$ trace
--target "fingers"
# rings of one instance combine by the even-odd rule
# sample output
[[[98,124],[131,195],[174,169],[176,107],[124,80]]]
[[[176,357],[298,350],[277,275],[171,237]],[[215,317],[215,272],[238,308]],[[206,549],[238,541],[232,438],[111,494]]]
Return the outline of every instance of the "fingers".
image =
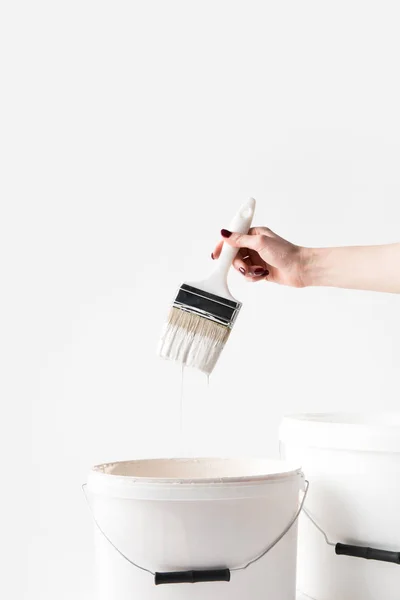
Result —
[[[247,249],[239,249],[238,253],[233,262],[233,265],[236,270],[245,275],[251,272],[252,263],[250,257],[250,251]],[[211,255],[212,260],[218,260],[220,257],[224,242],[222,239],[217,245]]]
[[[221,253],[224,241],[231,245],[237,247],[244,247],[251,248],[254,250],[258,250],[260,246],[265,245],[267,240],[264,238],[280,238],[275,233],[268,228],[264,227],[253,227],[249,230],[248,235],[233,233],[228,230],[222,229],[221,233],[223,240],[219,241],[211,255],[212,259],[218,259]],[[247,243],[246,245],[246,240],[251,240]]]
[[[216,259],[219,258],[223,245],[223,241],[234,247],[246,247],[257,251],[268,243],[268,238],[283,239],[281,238],[271,230],[265,227],[252,227],[249,231],[247,235],[235,233],[222,228],[221,233],[223,240],[219,242],[212,253],[212,257]]]
[[[261,257],[259,253],[253,250],[249,249],[248,252],[249,256],[249,260],[252,265],[260,267],[267,268],[267,266],[265,260]]]
[[[263,266],[254,264],[244,259],[239,254],[234,260],[233,265],[235,269],[247,278],[257,280],[266,277],[269,273],[269,271],[264,264]]]
[[[259,267],[259,270],[256,268],[252,270],[247,269],[247,271],[243,273],[241,269],[239,269],[240,273],[245,277],[246,281],[251,282],[256,282],[264,280],[268,277],[269,273],[270,273],[268,269],[260,268]]]
[[[233,267],[243,275],[248,275],[251,271],[252,266],[242,255],[241,251],[240,251],[233,261]]]
[[[261,256],[264,249],[264,256],[265,251],[272,238],[278,239],[278,236],[269,229],[264,227],[255,227],[250,229],[248,234],[242,234],[224,229],[221,230],[221,235],[223,239],[218,243],[211,255],[213,259],[218,259],[222,251],[223,243],[239,249],[238,253],[233,262],[234,268],[244,276],[247,281],[260,281],[266,279],[272,272],[270,267]]]
[[[233,267],[243,275],[247,277],[259,277],[263,275],[266,269],[266,264],[257,253],[253,251],[246,248],[241,248],[238,253],[233,262]]]
[[[247,278],[249,278],[253,281],[259,281],[265,279],[269,274],[269,270],[262,267],[255,267],[247,276]]]
[[[214,250],[211,254],[211,258],[214,260],[218,259],[221,253],[223,246],[224,242],[225,241],[221,240],[214,249]]]
[[[246,278],[247,281],[260,281],[268,277],[270,271],[269,267],[256,251],[245,247],[239,249],[238,253],[233,262],[233,267]],[[221,253],[223,245],[226,240],[224,239],[219,242],[211,255],[213,260],[217,260]]]
[[[221,229],[221,234],[225,243],[229,244],[231,246],[239,248],[248,248],[254,250],[258,252],[262,250],[266,243],[266,236],[262,234],[243,234],[232,232],[225,229]]]
[[[269,237],[277,238],[280,237],[270,229],[266,227],[252,227],[249,231],[248,233],[252,235],[263,235]]]

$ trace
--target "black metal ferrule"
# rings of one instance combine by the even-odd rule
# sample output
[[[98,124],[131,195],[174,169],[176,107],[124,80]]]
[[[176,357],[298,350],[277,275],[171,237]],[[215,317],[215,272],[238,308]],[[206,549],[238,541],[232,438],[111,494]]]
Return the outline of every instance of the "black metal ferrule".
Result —
[[[337,555],[343,555],[361,558],[369,560],[374,560],[391,563],[400,564],[400,552],[387,551],[374,548],[351,545],[349,545],[338,543],[335,547],[335,551]]]
[[[155,585],[186,583],[218,582],[229,582],[231,578],[231,574],[229,569],[221,569],[217,570],[196,570],[178,572],[156,573],[155,576]]]
[[[223,323],[227,325],[234,321],[235,314],[237,313],[241,306],[241,304],[215,295],[193,287],[186,284],[183,284],[179,290],[174,304],[178,304],[208,313],[214,316]]]

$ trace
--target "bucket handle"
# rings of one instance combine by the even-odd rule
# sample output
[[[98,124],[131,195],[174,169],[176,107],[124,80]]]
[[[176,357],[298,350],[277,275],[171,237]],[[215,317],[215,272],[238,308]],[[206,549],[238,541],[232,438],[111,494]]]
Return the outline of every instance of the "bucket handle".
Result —
[[[231,582],[231,572],[243,571],[263,558],[283,539],[297,521],[304,507],[309,488],[309,481],[304,480],[304,486],[303,495],[296,512],[290,522],[279,536],[261,553],[243,565],[235,568],[211,569],[181,571],[160,573],[144,567],[134,562],[121,551],[110,539],[101,528],[95,517],[86,491],[87,485],[86,483],[81,486],[88,506],[94,522],[98,530],[109,543],[120,555],[124,559],[137,569],[148,573],[154,577],[155,585],[183,583],[217,582]]]
[[[211,569],[209,570],[205,570],[159,573],[155,573],[155,585],[183,583],[217,582],[229,582],[231,577],[231,573],[229,569],[223,569],[217,570]]]
[[[400,565],[400,552],[392,551],[388,551],[370,547],[359,545],[351,545],[331,542],[326,533],[304,506],[306,500],[304,499],[302,511],[309,520],[322,535],[324,538],[327,545],[335,548],[335,554],[378,561],[392,563]],[[282,442],[279,442],[279,456],[284,459],[284,455]]]
[[[335,548],[336,555],[342,555],[376,561],[392,563],[400,565],[400,552],[383,550],[360,545],[351,545],[331,542],[328,537],[325,531],[319,526],[315,520],[305,508],[303,508],[303,512],[310,521],[324,537],[327,544],[328,545]]]

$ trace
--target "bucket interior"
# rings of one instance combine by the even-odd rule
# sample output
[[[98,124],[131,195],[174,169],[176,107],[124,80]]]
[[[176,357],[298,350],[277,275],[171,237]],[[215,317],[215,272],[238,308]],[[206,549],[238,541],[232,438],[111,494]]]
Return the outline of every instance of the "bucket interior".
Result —
[[[94,468],[95,472],[122,477],[156,480],[198,481],[229,480],[236,481],[275,478],[301,473],[301,469],[284,461],[259,459],[234,459],[212,458],[200,458],[176,459],[153,459],[118,462],[100,465]]]

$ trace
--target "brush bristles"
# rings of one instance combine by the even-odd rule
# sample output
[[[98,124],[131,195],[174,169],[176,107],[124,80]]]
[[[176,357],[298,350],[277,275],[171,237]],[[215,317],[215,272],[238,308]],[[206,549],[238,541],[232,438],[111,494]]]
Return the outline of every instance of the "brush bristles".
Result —
[[[193,367],[209,375],[212,371],[230,334],[230,328],[188,311],[173,307],[171,310],[160,341],[159,354],[162,358],[179,362],[186,366]]]

